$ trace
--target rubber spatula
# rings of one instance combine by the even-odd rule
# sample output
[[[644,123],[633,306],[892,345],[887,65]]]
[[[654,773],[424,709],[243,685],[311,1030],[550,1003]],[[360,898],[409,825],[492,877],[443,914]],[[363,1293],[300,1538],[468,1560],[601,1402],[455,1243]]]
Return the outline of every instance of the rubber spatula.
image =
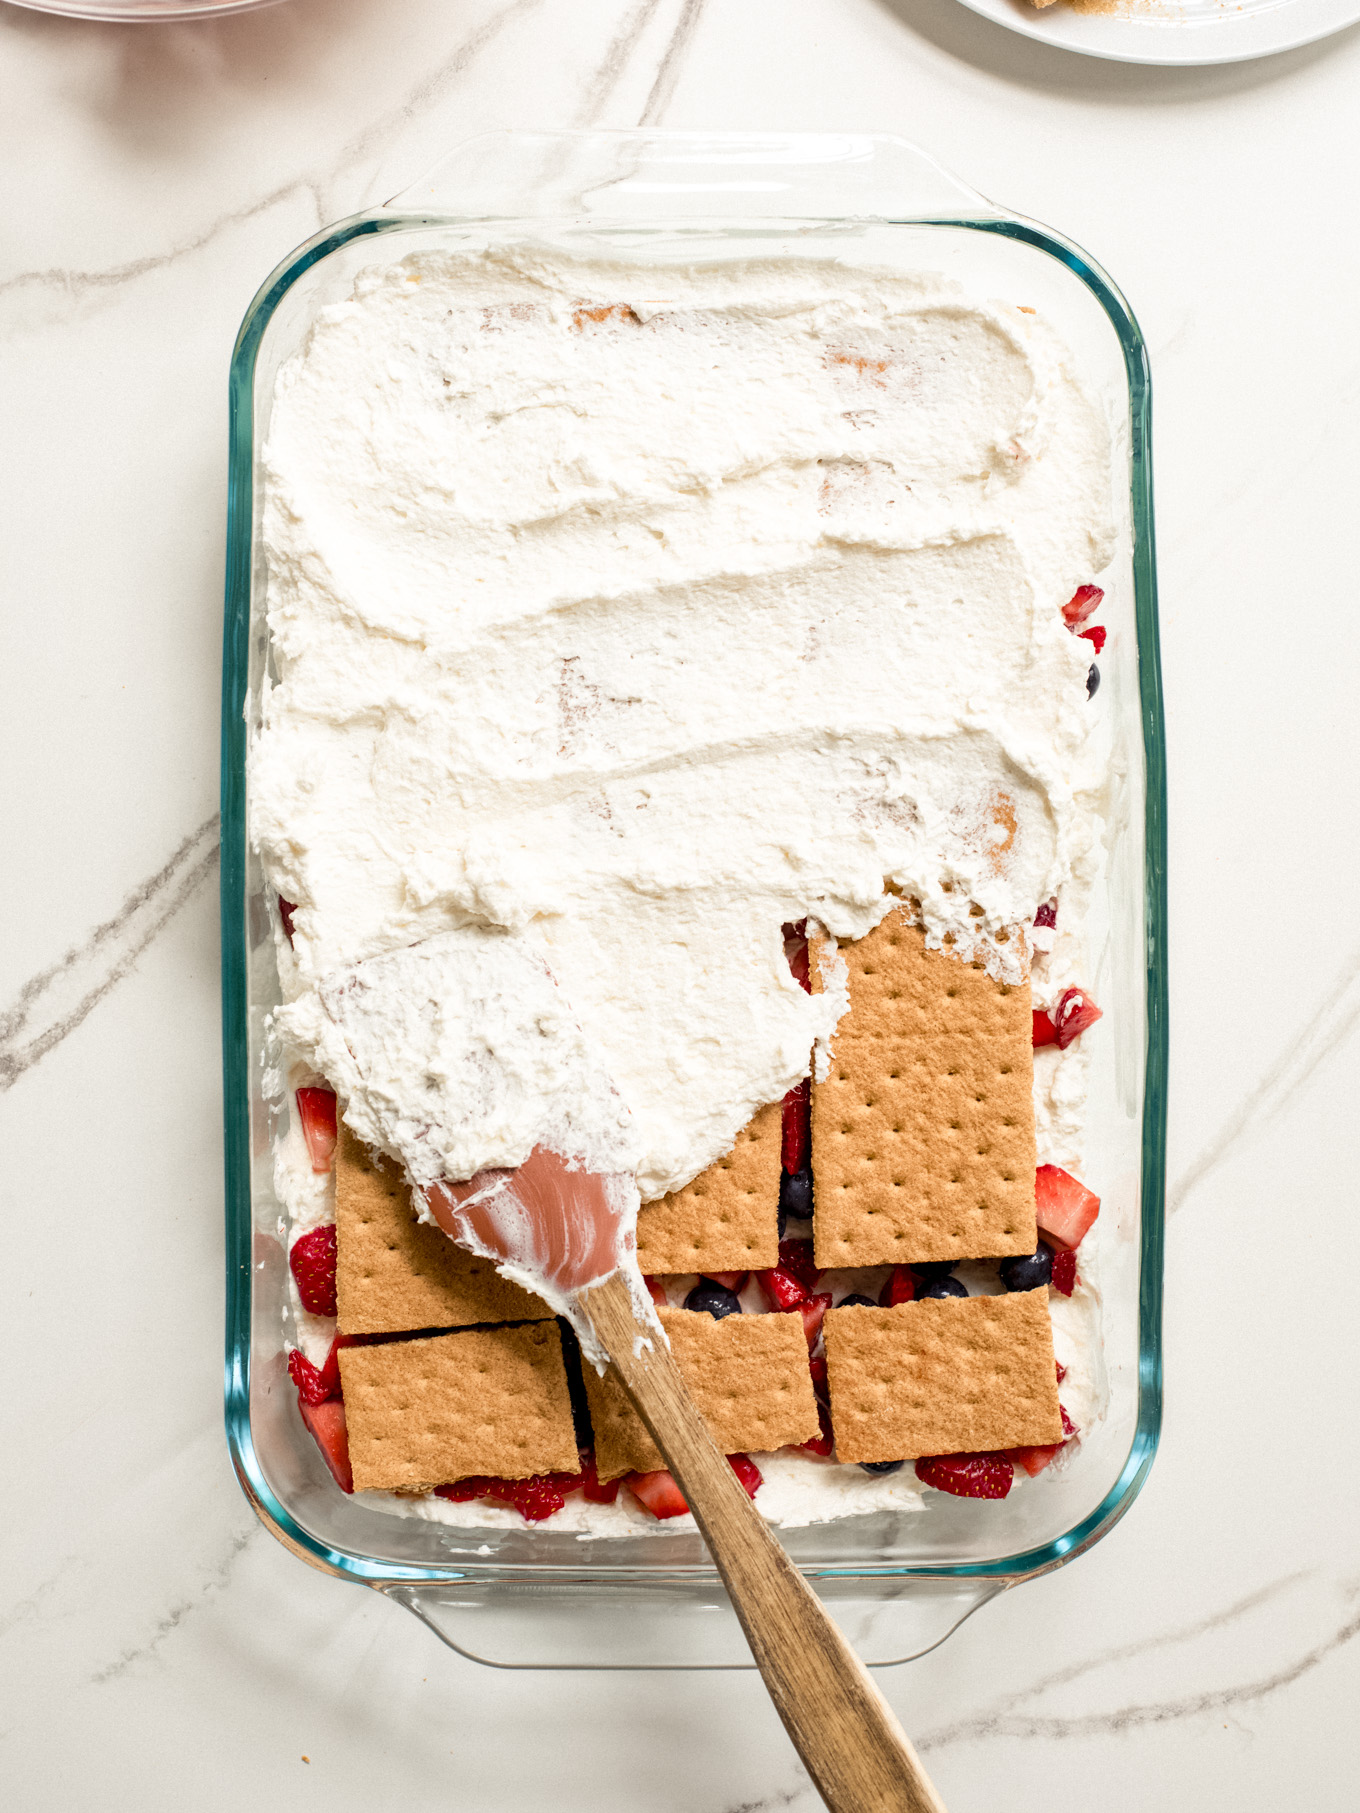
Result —
[[[709,1434],[654,1319],[648,1316],[619,1268],[600,1278],[622,1246],[619,1203],[627,1201],[632,1180],[610,1179],[572,1168],[554,1152],[539,1146],[517,1171],[479,1174],[464,1184],[438,1186],[426,1196],[435,1219],[454,1240],[487,1257],[514,1261],[522,1278],[528,1252],[531,1266],[593,1331],[690,1506],[734,1606],[756,1663],[795,1747],[831,1813],[945,1813],[908,1738],[864,1666],[778,1542]]]

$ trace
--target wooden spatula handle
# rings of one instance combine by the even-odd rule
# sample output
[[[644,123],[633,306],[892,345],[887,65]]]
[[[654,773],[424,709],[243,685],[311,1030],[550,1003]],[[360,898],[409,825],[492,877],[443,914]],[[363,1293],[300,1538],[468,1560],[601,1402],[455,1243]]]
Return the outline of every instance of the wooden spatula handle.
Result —
[[[723,1579],[758,1666],[790,1737],[831,1813],[946,1813],[912,1746],[872,1678],[765,1523],[710,1436],[663,1341],[639,1344],[640,1330],[624,1280],[618,1275],[582,1295],[583,1306],[634,1404],[683,1491]]]

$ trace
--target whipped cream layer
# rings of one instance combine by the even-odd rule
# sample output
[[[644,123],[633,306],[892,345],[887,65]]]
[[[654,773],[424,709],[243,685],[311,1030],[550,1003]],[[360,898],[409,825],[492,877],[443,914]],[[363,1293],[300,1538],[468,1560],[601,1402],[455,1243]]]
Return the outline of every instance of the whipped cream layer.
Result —
[[[351,300],[327,310],[279,381],[265,458],[267,606],[276,666],[251,759],[251,829],[273,885],[297,906],[289,987],[306,995],[363,960],[442,934],[518,944],[546,963],[574,1022],[631,1115],[629,1137],[643,1200],[679,1187],[727,1150],[748,1118],[803,1076],[844,1000],[804,994],[788,972],[780,926],[809,917],[843,938],[868,932],[899,893],[919,899],[929,933],[1015,977],[1028,956],[1018,929],[1088,863],[1096,839],[1097,769],[1086,749],[1088,647],[1065,631],[1059,607],[1110,558],[1109,454],[1103,421],[1044,322],[1021,308],[971,297],[936,278],[858,269],[830,258],[646,268],[527,246],[418,256],[361,275]]]

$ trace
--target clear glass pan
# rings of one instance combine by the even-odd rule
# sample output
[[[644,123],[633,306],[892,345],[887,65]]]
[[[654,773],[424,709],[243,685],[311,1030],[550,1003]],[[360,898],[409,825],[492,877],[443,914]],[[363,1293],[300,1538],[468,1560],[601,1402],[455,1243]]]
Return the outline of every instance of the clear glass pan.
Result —
[[[1103,400],[1116,442],[1114,506],[1121,539],[1103,613],[1111,635],[1096,703],[1111,737],[1117,783],[1108,830],[1109,853],[1094,912],[1092,986],[1107,1014],[1094,1051],[1086,1171],[1100,1189],[1107,1416],[1064,1466],[998,1504],[929,1494],[922,1513],[862,1517],[784,1533],[787,1549],[828,1600],[866,1659],[878,1665],[923,1653],[995,1592],[1063,1564],[1095,1543],[1130,1506],[1150,1468],[1158,1437],[1166,1078],[1165,789],[1151,500],[1149,372],[1141,334],[1116,287],[1081,251],[1042,227],[1008,216],[949,177],[923,152],[898,139],[856,136],[634,133],[500,134],[470,142],[386,208],[337,224],[300,247],[265,283],[245,317],[233,357],[222,742],[222,898],[227,1256],[226,1424],[241,1486],[265,1523],[302,1560],[402,1601],[463,1653],[507,1666],[749,1667],[746,1646],[697,1534],[667,1530],[594,1541],[541,1528],[468,1530],[391,1515],[337,1491],[301,1422],[285,1369],[288,1290],[271,1165],[271,1110],[261,1092],[261,1031],[278,991],[263,880],[246,838],[246,752],[268,654],[257,479],[277,369],[298,349],[320,307],[347,297],[358,269],[424,248],[516,238],[599,244],[640,261],[824,255],[942,272],[1047,314]]]

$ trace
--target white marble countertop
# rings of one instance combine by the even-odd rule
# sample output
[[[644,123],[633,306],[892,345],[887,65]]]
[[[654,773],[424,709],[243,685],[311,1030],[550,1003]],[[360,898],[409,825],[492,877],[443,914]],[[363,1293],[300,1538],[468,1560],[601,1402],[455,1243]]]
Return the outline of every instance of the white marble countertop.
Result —
[[[7,1560],[0,1589],[0,1776],[16,1809],[467,1808],[479,1813],[722,1813],[817,1804],[755,1677],[503,1674],[463,1661],[388,1602],[306,1570],[257,1526],[230,1473],[221,1429],[221,1194],[215,850],[227,360],[238,321],[263,274],[317,226],[387,196],[454,141],[495,126],[584,124],[874,129],[912,136],[978,188],[1084,243],[1124,285],[1152,346],[1171,789],[1173,1092],[1165,1436],[1150,1482],[1129,1517],[1086,1559],[987,1607],[930,1657],[880,1677],[954,1810],[1354,1808],[1349,1727],[1360,1682],[1354,1174],[1350,1155],[1359,1047],[1360,618],[1352,601],[1360,422],[1357,340],[1360,29],[1267,62],[1185,71],[1100,64],[1036,46],[945,0],[295,0],[209,24],[113,29],[0,7],[0,469],[6,692],[0,1111],[4,1116],[3,1482]]]

